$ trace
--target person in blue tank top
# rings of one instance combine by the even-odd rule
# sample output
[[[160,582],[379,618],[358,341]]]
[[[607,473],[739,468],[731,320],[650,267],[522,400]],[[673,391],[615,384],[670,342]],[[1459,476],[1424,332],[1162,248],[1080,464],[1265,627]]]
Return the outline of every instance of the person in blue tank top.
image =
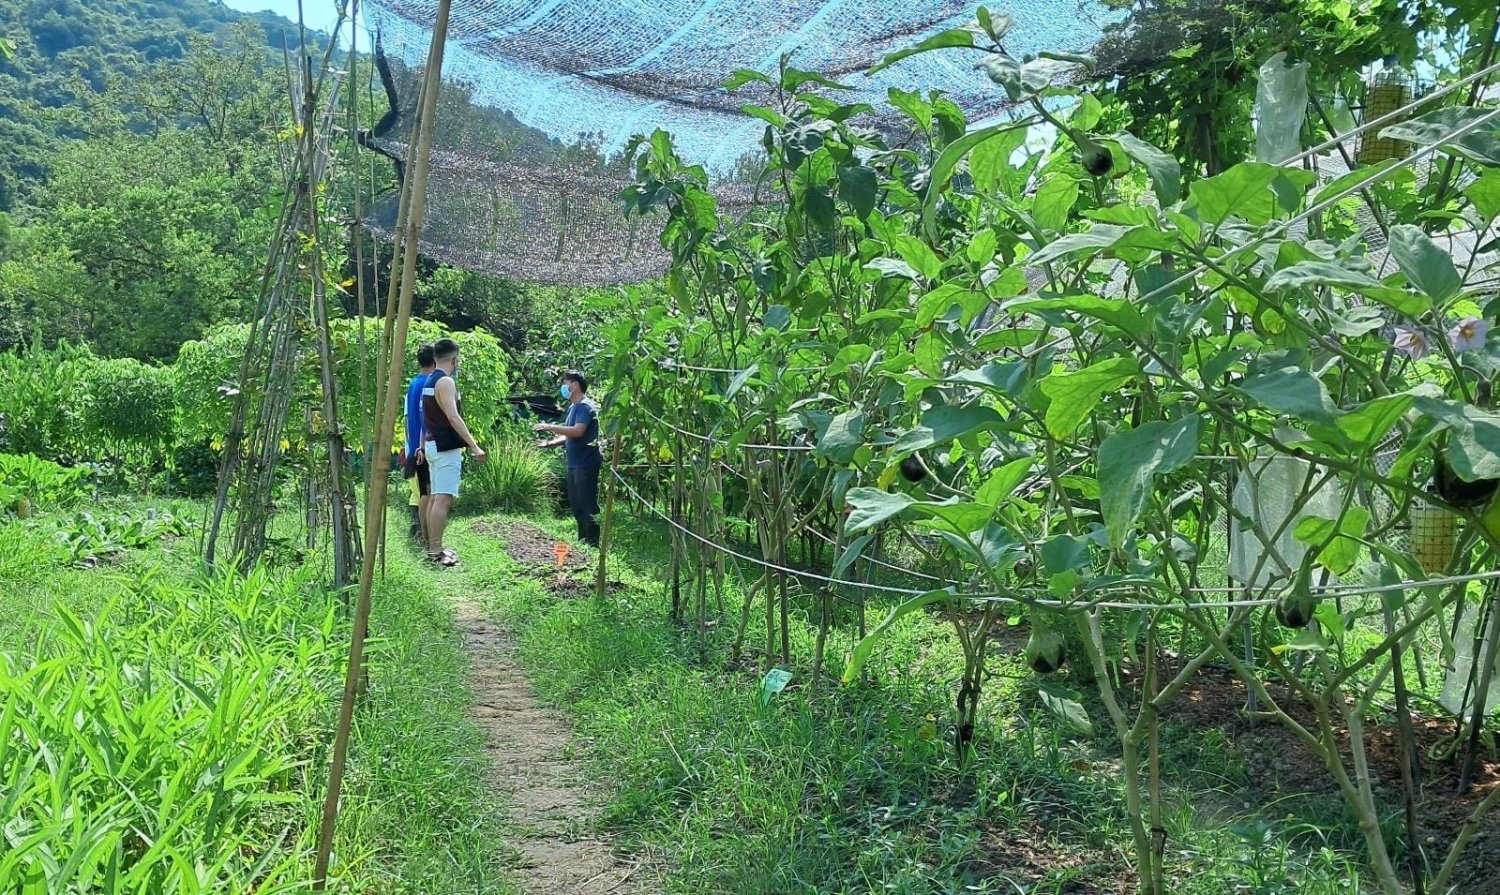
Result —
[[[581,372],[571,371],[563,375],[559,394],[568,404],[564,423],[560,425],[541,423],[533,427],[538,434],[551,434],[558,437],[537,442],[540,448],[564,447],[567,465],[566,476],[568,501],[577,525],[579,539],[594,547],[599,547],[599,509],[597,497],[599,473],[602,465],[602,456],[597,446],[598,420],[596,408],[586,396],[588,381]]]
[[[405,416],[406,437],[401,460],[404,473],[410,484],[412,493],[410,504],[413,516],[410,533],[413,538],[421,538],[431,491],[429,470],[425,461],[422,437],[423,433],[422,400],[425,383],[435,369],[434,350],[432,344],[424,344],[417,350],[417,360],[420,371],[410,382],[406,393]]]

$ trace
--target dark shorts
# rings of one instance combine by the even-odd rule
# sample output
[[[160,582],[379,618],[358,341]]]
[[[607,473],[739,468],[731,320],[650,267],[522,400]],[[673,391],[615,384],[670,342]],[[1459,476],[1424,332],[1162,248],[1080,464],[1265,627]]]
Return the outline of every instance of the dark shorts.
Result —
[[[431,490],[430,470],[426,462],[418,463],[413,459],[406,462],[404,470],[406,478],[416,477],[418,485],[418,494],[422,497],[430,496]]]

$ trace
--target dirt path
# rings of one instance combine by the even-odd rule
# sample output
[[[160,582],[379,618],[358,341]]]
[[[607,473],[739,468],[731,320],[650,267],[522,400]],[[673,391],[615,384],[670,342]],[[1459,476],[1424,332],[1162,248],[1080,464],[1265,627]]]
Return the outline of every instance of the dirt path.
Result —
[[[592,837],[588,831],[594,815],[582,768],[566,756],[571,734],[567,721],[543,705],[514,659],[515,647],[510,633],[486,616],[478,606],[465,602],[456,606],[456,617],[470,660],[469,683],[475,696],[474,719],[486,733],[492,785],[505,796],[518,839],[513,844],[523,860],[515,875],[525,895],[646,895],[645,868],[616,856],[607,843]]]

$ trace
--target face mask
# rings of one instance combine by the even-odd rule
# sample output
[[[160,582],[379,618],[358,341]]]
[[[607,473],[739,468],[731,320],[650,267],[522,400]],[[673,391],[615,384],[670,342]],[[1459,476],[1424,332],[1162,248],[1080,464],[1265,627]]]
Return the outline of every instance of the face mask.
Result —
[[[560,386],[559,392],[563,399],[570,399],[571,395],[568,385],[565,384]]]

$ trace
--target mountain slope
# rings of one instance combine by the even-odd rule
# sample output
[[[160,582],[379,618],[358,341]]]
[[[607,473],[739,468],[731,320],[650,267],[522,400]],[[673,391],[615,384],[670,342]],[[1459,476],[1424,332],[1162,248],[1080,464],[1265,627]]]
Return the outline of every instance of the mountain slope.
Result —
[[[58,140],[80,134],[79,110],[87,109],[113,82],[138,76],[150,63],[182,57],[192,34],[216,35],[235,23],[256,22],[265,30],[268,48],[281,48],[283,35],[295,34],[295,25],[286,19],[269,13],[245,14],[210,0],[0,0],[0,36],[16,45],[13,57],[0,56],[0,211],[9,210],[27,189],[45,178],[47,156]]]

